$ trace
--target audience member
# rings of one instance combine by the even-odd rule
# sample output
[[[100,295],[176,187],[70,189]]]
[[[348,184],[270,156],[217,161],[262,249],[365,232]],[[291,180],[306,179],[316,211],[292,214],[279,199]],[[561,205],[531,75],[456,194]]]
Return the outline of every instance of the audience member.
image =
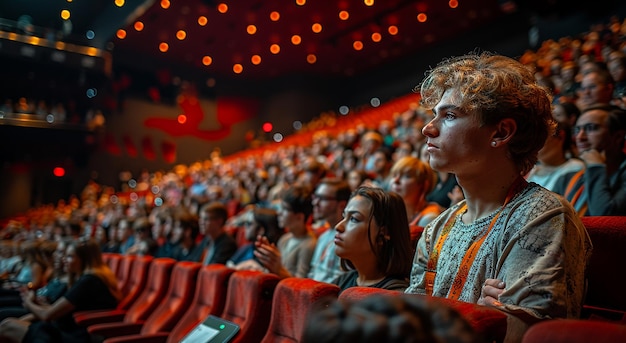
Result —
[[[391,174],[390,190],[399,194],[403,199],[410,226],[415,226],[424,227],[440,214],[445,209],[435,202],[427,202],[426,195],[432,192],[437,181],[437,176],[430,166],[419,159],[415,157],[408,156],[399,160],[392,166],[390,174]]]
[[[306,277],[310,269],[310,264],[317,240],[311,229],[306,225],[312,211],[311,192],[308,187],[300,186],[290,186],[281,197],[280,207],[278,211],[278,223],[286,232],[278,241],[276,245],[270,243],[266,237],[258,237],[254,254],[261,265],[282,278],[289,277]]]
[[[577,147],[580,153],[580,157],[587,167],[579,171],[565,175],[557,181],[555,188],[556,192],[565,196],[567,200],[571,202],[579,216],[626,215],[626,154],[625,150],[626,122],[626,113],[617,107],[608,105],[599,105],[590,107],[583,111],[573,130]]]
[[[571,172],[577,172],[585,167],[583,162],[577,158],[568,158],[569,149],[571,145],[571,129],[567,124],[561,123],[557,123],[554,133],[549,135],[545,142],[543,147],[538,151],[538,161],[526,177],[527,181],[536,183],[552,191],[555,190],[557,181],[560,177]]]
[[[613,97],[614,83],[612,78],[608,71],[604,69],[598,68],[597,70],[593,70],[582,76],[581,86],[578,91],[579,97],[576,104],[582,112],[583,111],[591,106],[595,104],[609,104]]]
[[[411,267],[410,262],[411,252],[408,222],[404,203],[399,194],[392,192],[388,193],[379,188],[361,187],[353,193],[345,208],[343,219],[334,227],[337,232],[335,239],[335,254],[341,258],[342,267],[349,272],[341,275],[332,282],[344,290],[350,287],[363,286],[402,291],[409,285],[407,280]]]
[[[276,244],[278,240],[284,231],[279,227],[277,211],[269,208],[254,207],[243,214],[243,225],[245,232],[245,239],[249,242],[241,246],[227,262],[227,266],[240,270],[262,270],[261,265],[254,259],[255,242],[259,236],[265,236],[270,244]]]
[[[316,306],[306,323],[302,339],[302,343],[352,343],[356,342],[367,343],[389,342],[428,343],[436,342],[445,343],[474,343],[483,342],[482,338],[476,333],[465,319],[455,310],[441,303],[430,301],[423,297],[405,295],[401,296],[389,296],[375,295],[358,302],[344,301],[334,301],[328,306]]]
[[[199,243],[197,238],[199,234],[199,222],[198,217],[190,213],[181,211],[181,213],[176,216],[172,232],[170,241],[164,245],[162,247],[161,253],[166,257],[170,257],[175,259],[178,261],[199,261],[204,247]]]
[[[152,226],[147,217],[141,217],[136,219],[133,223],[134,239],[134,243],[126,252],[126,254],[148,255],[153,256],[156,252],[158,248],[158,244],[152,237]]]
[[[329,178],[326,178],[321,180],[312,196],[313,216],[315,220],[323,222],[323,226],[327,228],[318,238],[311,261],[311,265],[308,277],[315,280],[323,282],[331,282],[344,272],[341,267],[340,259],[335,253],[336,246],[334,240],[337,233],[335,227],[342,219],[343,212],[351,194],[350,188],[346,182],[341,180]]]
[[[552,122],[550,95],[536,83],[532,72],[514,59],[484,52],[446,59],[428,72],[420,87],[423,106],[433,109],[435,116],[422,130],[427,139],[431,168],[454,173],[465,195],[465,200],[447,210],[427,226],[418,243],[407,293],[427,294],[495,307],[508,313],[510,318],[507,333],[509,339],[519,339],[528,324],[543,318],[574,318],[580,315],[584,292],[586,263],[591,251],[591,243],[584,227],[571,205],[561,197],[535,184],[529,184],[522,178],[537,161],[537,153],[547,138]]]
[[[65,261],[66,269],[70,276],[69,283],[70,287],[66,294],[51,305],[43,305],[37,302],[34,291],[24,292],[22,296],[25,308],[30,311],[30,315],[20,318],[8,318],[0,322],[0,342],[92,342],[86,329],[77,325],[73,318],[73,313],[78,311],[112,309],[116,307],[121,294],[117,287],[117,280],[109,268],[103,263],[101,254],[98,244],[92,240],[70,245],[67,249]]]
[[[225,264],[230,257],[237,251],[237,245],[235,239],[225,231],[225,224],[228,218],[228,212],[225,205],[217,201],[213,201],[205,205],[200,209],[199,216],[199,225],[200,233],[205,236],[201,243],[202,251],[202,255],[197,259],[205,265],[217,263]]]

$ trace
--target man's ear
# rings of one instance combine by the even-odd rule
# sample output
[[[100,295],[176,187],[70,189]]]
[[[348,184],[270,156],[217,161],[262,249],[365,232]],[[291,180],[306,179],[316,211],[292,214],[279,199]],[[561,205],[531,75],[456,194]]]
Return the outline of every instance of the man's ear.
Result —
[[[496,126],[492,138],[491,142],[495,142],[494,147],[498,146],[504,143],[508,143],[513,137],[517,130],[517,124],[514,119],[510,118],[503,118]]]

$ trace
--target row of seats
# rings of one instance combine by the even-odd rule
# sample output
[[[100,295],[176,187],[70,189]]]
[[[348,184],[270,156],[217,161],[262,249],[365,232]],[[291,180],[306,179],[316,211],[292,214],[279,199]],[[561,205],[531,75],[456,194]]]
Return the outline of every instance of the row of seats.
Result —
[[[203,266],[194,262],[178,262],[173,259],[105,254],[104,258],[118,276],[119,286],[125,296],[115,311],[84,312],[75,314],[76,322],[87,327],[90,333],[106,338],[105,342],[177,342],[209,315],[215,315],[238,324],[241,328],[233,342],[299,342],[308,311],[315,303],[335,298],[357,300],[379,293],[393,295],[399,293],[372,288],[354,287],[340,293],[337,286],[308,279],[290,278],[279,281],[275,275],[248,271],[235,271],[222,265]],[[595,246],[589,268],[588,294],[583,313],[585,319],[623,320],[626,309],[626,298],[621,288],[626,279],[622,273],[609,271],[626,260],[623,247],[626,242],[626,217],[584,217],[583,221]],[[506,331],[506,315],[494,309],[446,299],[429,298],[429,301],[441,301],[458,310],[478,332],[490,341],[502,342]],[[578,330],[567,330],[568,333],[578,332],[573,338],[590,337],[595,329],[603,329],[605,336],[624,337],[625,326],[619,324],[587,320],[568,321],[558,320],[537,324],[527,334],[541,336],[541,330],[571,325],[578,326]]]

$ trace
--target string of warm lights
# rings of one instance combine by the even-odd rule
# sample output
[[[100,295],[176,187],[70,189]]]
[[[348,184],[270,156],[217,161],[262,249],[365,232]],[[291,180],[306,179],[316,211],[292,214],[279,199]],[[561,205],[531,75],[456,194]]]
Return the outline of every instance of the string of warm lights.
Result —
[[[305,53],[304,58],[307,63],[312,65],[318,62],[318,50],[317,46],[325,41],[332,44],[339,39],[338,35],[350,36],[352,49],[357,52],[367,49],[376,49],[376,44],[400,35],[401,26],[396,17],[391,16],[387,19],[380,16],[375,18],[367,18],[367,23],[355,23],[343,32],[334,37],[313,38],[303,29],[296,29],[297,32],[290,33],[288,41],[291,45],[296,47],[301,46]],[[222,64],[224,58],[232,58],[232,73],[239,74],[244,73],[245,60],[249,60],[252,66],[261,66],[265,59],[261,51],[251,51],[248,59],[240,56],[228,56],[222,51],[205,52],[196,57],[198,62],[207,67],[211,67],[218,59]],[[182,41],[186,40],[191,31],[196,31],[194,27],[178,28],[171,36],[160,37],[157,49],[162,53],[168,53],[179,45],[173,45],[175,40]],[[427,2],[406,1],[398,3],[400,7],[411,5],[416,11],[414,24],[425,23],[429,20]],[[336,19],[342,22],[350,23],[353,17],[352,12],[362,10],[358,8],[347,8],[347,1],[339,2]],[[324,31],[324,25],[337,25],[325,17],[326,23],[319,18],[313,18],[308,30],[314,35],[320,36]],[[266,41],[268,56],[280,54],[285,47],[275,36]],[[236,1],[229,5],[225,2],[220,2],[211,7],[210,11],[227,17],[231,11],[230,6],[237,6]],[[195,19],[199,28],[211,30],[210,13],[199,13]],[[246,34],[251,37],[259,36],[259,26],[254,22],[250,22],[244,25]],[[281,13],[281,10],[272,10],[267,17],[270,22],[280,22],[286,13]],[[133,36],[140,33],[144,30],[146,24],[139,19],[129,26],[134,30]],[[120,28],[116,35],[119,40],[128,39],[130,33],[127,28]],[[170,0],[160,0],[160,6],[162,10],[175,10]],[[367,8],[373,8],[378,5],[374,0],[363,0],[361,5]],[[293,0],[298,7],[306,10],[308,5],[306,0]],[[448,0],[449,9],[456,9],[459,5],[458,0]],[[124,1],[119,1],[115,3],[119,6],[124,6]],[[255,39],[255,46],[259,44],[258,39],[266,39],[260,37]],[[381,56],[389,54],[385,52],[381,52]],[[260,20],[256,17],[252,21]],[[371,32],[364,33],[367,29]]]

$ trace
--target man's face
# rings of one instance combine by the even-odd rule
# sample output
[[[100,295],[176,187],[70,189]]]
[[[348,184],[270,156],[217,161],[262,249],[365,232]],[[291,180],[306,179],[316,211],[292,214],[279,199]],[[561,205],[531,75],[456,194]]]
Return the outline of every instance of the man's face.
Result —
[[[317,188],[315,192],[312,197],[313,215],[315,220],[328,220],[334,217],[338,204],[336,197],[336,192],[334,188],[326,184],[322,183]]]
[[[609,140],[608,117],[608,112],[601,110],[592,110],[584,113],[579,117],[573,130],[573,135],[578,149],[581,153],[587,150],[594,149],[600,152],[605,151],[609,144]]]

